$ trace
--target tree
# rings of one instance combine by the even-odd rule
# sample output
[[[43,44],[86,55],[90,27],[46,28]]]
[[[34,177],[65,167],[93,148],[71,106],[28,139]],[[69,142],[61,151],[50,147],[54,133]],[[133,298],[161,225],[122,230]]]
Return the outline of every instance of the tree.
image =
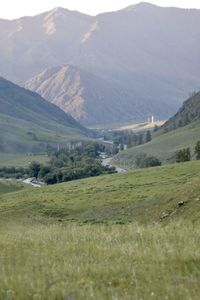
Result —
[[[146,133],[145,139],[146,143],[150,142],[152,139],[151,132],[148,130]]]
[[[197,141],[196,145],[195,146],[195,156],[197,160],[200,160],[200,141]]]
[[[36,162],[32,162],[29,167],[29,174],[31,177],[35,177],[37,178],[40,171],[41,166],[40,163]]]
[[[137,155],[135,161],[135,166],[139,168],[143,168],[144,166],[144,162],[147,157],[147,154],[143,153],[141,153]]]
[[[185,148],[183,149],[182,149],[176,152],[175,157],[177,163],[190,161],[191,159],[191,155],[190,148]]]
[[[40,168],[40,172],[39,170],[38,177],[40,178],[44,178],[47,174],[51,172],[51,167],[49,166],[45,166],[41,165]]]
[[[143,134],[141,132],[138,136],[138,143],[139,145],[143,144]]]
[[[159,128],[158,125],[155,125],[154,128],[154,132],[157,132]]]
[[[146,155],[148,154],[142,153],[140,154],[136,157],[135,162],[136,167],[140,168],[144,168],[160,166],[161,164],[160,160],[154,156],[148,156]]]
[[[122,144],[120,144],[120,151],[123,151],[124,149],[124,145]]]
[[[159,159],[153,156],[150,156],[146,157],[146,158],[144,162],[144,165],[146,168],[151,167],[161,166],[162,163],[161,163]]]

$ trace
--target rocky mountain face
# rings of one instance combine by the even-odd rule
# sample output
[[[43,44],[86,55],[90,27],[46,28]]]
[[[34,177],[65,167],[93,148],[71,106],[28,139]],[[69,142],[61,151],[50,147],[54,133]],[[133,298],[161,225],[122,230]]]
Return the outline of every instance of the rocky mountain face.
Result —
[[[139,122],[143,120],[144,116],[144,107],[152,115],[156,110],[159,115],[164,117],[163,108],[160,104],[147,98],[143,99],[138,95],[134,95],[134,92],[118,87],[117,83],[110,82],[100,77],[76,67],[68,65],[64,65],[60,67],[54,67],[47,69],[24,84],[25,88],[35,91],[54,104],[58,106],[77,120],[83,124],[88,126],[93,125],[101,125],[103,120],[105,125],[113,124],[118,121],[122,122],[131,121],[134,119]],[[166,103],[165,104],[168,108],[168,114],[170,105]]]
[[[111,122],[120,122],[123,114],[123,120],[129,121],[131,114],[133,122],[138,116],[138,108],[135,103],[139,104],[140,114],[144,119],[151,113],[160,117],[168,117],[174,113],[191,91],[199,89],[200,65],[200,10],[169,8],[163,8],[146,3],[141,3],[116,12],[106,13],[94,17],[60,8],[32,17],[25,17],[14,21],[0,20],[0,65],[1,75],[22,84],[29,79],[36,76],[48,68],[66,65],[73,65],[92,75],[96,84],[92,90],[102,86],[108,86],[110,96],[116,93],[118,97],[111,101],[116,105],[107,105],[106,114],[109,109]],[[102,124],[108,121],[105,113],[100,115],[99,109],[92,111],[83,109],[83,101],[79,99],[78,103],[67,109],[79,120],[84,120],[85,124],[90,124],[97,120]],[[85,102],[93,102],[93,108],[101,106],[99,97],[82,97]],[[115,106],[121,107],[122,116],[115,112]],[[60,95],[53,95],[49,100],[58,99]],[[89,90],[88,86],[80,85],[85,90]],[[119,93],[119,89],[124,96],[123,98]],[[66,87],[68,95],[70,88]],[[103,89],[97,92],[103,94]],[[160,112],[161,106],[164,116]],[[70,101],[74,103],[73,96]],[[91,119],[86,119],[92,115]]]

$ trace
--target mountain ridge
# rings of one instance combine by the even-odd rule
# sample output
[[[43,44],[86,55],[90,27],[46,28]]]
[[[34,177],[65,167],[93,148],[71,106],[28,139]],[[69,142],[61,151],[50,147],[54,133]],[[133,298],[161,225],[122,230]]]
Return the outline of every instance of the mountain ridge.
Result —
[[[85,13],[75,9],[68,9],[67,7],[61,6],[56,6],[46,11],[34,14],[35,15],[27,15],[21,16],[14,18],[11,19],[7,18],[0,18],[0,21],[15,21],[24,18],[33,18],[37,16],[55,12],[55,13],[60,12],[71,13],[75,13],[89,17],[94,18],[104,14],[108,14],[131,9],[138,8],[153,8],[170,9],[174,9],[190,11],[192,10],[196,11],[200,10],[199,8],[185,8],[171,5],[167,6],[162,6],[146,1],[142,1],[131,5],[126,6],[116,10],[106,11],[96,14],[92,15],[92,14]]]
[[[107,82],[110,86],[115,85],[122,91],[126,91],[127,94],[132,93],[133,100],[128,95],[124,102],[124,106],[129,102],[127,106],[127,117],[129,113],[129,108],[133,102],[140,101],[143,108],[142,112],[144,119],[149,112],[149,104],[154,103],[163,107],[163,112],[167,111],[165,116],[159,116],[160,112],[155,110],[153,114],[165,119],[173,115],[191,91],[199,90],[200,64],[200,45],[199,41],[200,31],[200,10],[192,10],[173,8],[161,8],[157,6],[142,3],[135,6],[137,9],[130,11],[123,10],[91,16],[59,8],[55,10],[31,17],[22,18],[19,20],[0,22],[0,63],[2,76],[22,85],[29,79],[42,72],[47,68],[69,64],[82,69]],[[102,114],[101,124],[105,122]],[[130,121],[128,116],[125,121]]]
[[[147,118],[156,111],[162,116],[162,106],[155,102],[148,103],[148,98],[142,101],[140,101],[139,95],[134,95],[132,91],[123,90],[116,85],[82,69],[71,65],[63,65],[60,66],[49,68],[26,82],[23,87],[35,91],[43,97],[74,117],[78,121],[87,126],[97,126],[102,123],[102,117],[103,115],[104,124],[108,125],[112,123],[129,120],[132,121],[133,119],[141,121],[145,118]],[[148,114],[143,112],[144,110],[148,110]]]

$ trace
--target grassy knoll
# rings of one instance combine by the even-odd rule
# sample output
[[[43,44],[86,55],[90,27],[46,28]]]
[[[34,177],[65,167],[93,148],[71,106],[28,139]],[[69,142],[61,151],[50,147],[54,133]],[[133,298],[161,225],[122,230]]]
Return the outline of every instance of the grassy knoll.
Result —
[[[110,175],[80,180],[62,184],[35,189],[28,187],[8,193],[0,184],[0,250],[0,299],[19,300],[33,299],[44,300],[80,300],[84,299],[107,300],[137,300],[141,299],[146,300],[152,299],[159,300],[198,300],[200,296],[200,221],[200,161],[129,172],[121,175]],[[181,200],[185,201],[185,205],[180,207],[176,204]]]
[[[23,183],[23,182],[15,180],[12,180],[0,179],[0,196],[7,193],[10,193],[22,190],[23,189],[28,186]]]
[[[103,176],[70,182],[52,186],[47,186],[37,190],[36,189],[1,196],[0,211],[2,218],[11,219],[15,218],[22,220],[23,217],[35,218],[39,217],[45,220],[60,221],[60,222],[71,221],[83,223],[89,222],[93,223],[104,222],[125,223],[135,221],[144,223],[155,222],[159,222],[163,215],[167,215],[166,219],[175,217],[185,217],[195,220],[199,218],[199,213],[200,201],[198,200],[200,195],[200,161],[195,161],[187,163],[170,165],[151,169],[140,170],[134,171],[119,175]],[[178,208],[178,202],[183,200],[187,203],[182,207]]]
[[[128,149],[128,150],[120,152],[120,154],[116,156],[115,160],[115,164],[123,166],[127,168],[133,168],[136,156],[141,153],[144,153],[158,157],[164,163],[173,156],[175,152],[183,148],[188,147],[193,148],[197,141],[200,140],[200,122],[197,122],[167,133],[158,135],[154,137],[152,141],[146,144]]]

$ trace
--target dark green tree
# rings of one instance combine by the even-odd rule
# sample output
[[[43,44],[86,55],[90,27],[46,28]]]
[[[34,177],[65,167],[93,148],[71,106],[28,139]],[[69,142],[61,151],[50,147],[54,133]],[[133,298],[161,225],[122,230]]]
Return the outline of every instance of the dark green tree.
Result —
[[[31,177],[35,177],[37,178],[40,171],[41,166],[40,163],[36,162],[32,162],[29,167],[29,174]]]
[[[146,168],[160,166],[161,164],[161,163],[159,159],[153,156],[148,156],[146,155],[148,154],[142,153],[140,154],[136,157],[135,162],[136,167],[141,168]]]
[[[158,125],[155,125],[154,128],[154,132],[157,132],[159,128]]]
[[[176,152],[175,157],[175,159],[177,163],[190,161],[191,159],[191,153],[190,148],[186,148],[182,149]]]
[[[146,143],[150,142],[152,139],[151,132],[149,130],[146,132],[145,141]]]
[[[141,132],[138,136],[138,145],[144,144],[143,143],[143,134]]]
[[[145,164],[144,164],[146,157],[147,159],[147,154],[145,153],[141,153],[137,155],[135,161],[135,165],[137,168],[141,168],[145,167]]]
[[[144,167],[148,168],[151,167],[161,166],[161,163],[159,159],[153,156],[150,156],[146,157],[146,158],[144,162]]]
[[[196,145],[195,146],[195,156],[197,160],[200,160],[200,141],[197,141]]]

